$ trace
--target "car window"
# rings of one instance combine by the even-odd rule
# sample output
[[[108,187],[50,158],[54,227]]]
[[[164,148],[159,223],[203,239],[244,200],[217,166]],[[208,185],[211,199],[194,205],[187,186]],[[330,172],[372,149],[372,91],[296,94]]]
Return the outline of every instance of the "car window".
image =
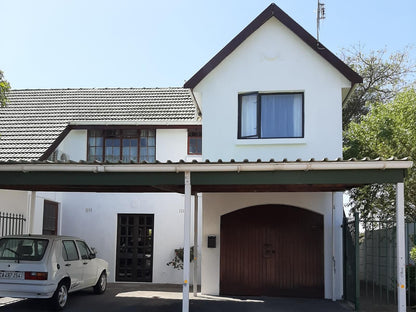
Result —
[[[83,259],[89,259],[91,253],[89,249],[89,248],[85,242],[81,241],[77,241],[77,245],[81,255],[82,260]]]
[[[65,240],[61,242],[63,243],[62,253],[63,259],[66,261],[72,261],[77,260],[79,259],[78,252],[75,245],[75,242],[71,240]]]
[[[45,253],[48,244],[48,240],[44,239],[18,238],[2,238],[0,241],[0,260],[17,260],[38,261],[42,259]]]

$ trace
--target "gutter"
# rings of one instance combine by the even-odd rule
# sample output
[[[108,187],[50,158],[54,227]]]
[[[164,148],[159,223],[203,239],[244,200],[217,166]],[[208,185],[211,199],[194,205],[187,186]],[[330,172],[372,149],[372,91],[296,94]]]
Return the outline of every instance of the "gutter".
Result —
[[[0,165],[0,171],[7,172],[89,172],[97,173],[128,172],[155,172],[175,173],[192,172],[244,172],[267,171],[309,171],[332,170],[383,170],[408,169],[412,167],[413,162],[405,160],[395,160],[393,161],[374,161],[356,162],[352,161],[340,162],[304,162],[282,163],[236,163],[232,164],[228,163],[221,164],[193,163],[157,164],[38,164],[6,164]]]

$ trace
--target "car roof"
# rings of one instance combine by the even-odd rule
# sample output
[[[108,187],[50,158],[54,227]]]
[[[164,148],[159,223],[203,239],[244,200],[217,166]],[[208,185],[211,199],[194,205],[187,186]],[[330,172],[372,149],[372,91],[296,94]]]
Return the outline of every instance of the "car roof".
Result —
[[[55,235],[51,235],[31,234],[26,234],[24,235],[12,235],[1,237],[4,238],[15,238],[34,239],[45,239],[52,240],[63,239],[82,240],[80,238],[72,236]]]

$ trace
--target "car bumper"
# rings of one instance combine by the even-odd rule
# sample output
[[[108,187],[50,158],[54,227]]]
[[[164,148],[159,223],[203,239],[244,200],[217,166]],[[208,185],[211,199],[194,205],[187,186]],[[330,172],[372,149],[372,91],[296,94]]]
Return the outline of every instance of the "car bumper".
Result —
[[[22,284],[17,284],[8,283],[10,284],[0,283],[0,297],[24,298],[51,298],[55,291],[57,286],[53,284],[44,284],[40,285],[28,284],[20,283]]]

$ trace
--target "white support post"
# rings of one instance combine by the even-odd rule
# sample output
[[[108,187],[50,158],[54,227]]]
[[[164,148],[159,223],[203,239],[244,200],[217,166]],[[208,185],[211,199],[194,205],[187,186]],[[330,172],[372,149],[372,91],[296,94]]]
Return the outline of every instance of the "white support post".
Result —
[[[34,223],[36,207],[36,191],[30,191],[29,196],[28,194],[29,199],[29,203],[27,221],[26,219],[27,227],[26,225],[27,233],[28,234],[33,234],[34,232]]]
[[[335,294],[336,273],[335,258],[335,237],[334,239],[335,233],[334,222],[335,202],[335,192],[332,192],[331,211],[331,223],[332,233],[331,245],[332,243],[331,250],[331,265],[332,271],[331,269],[332,283],[332,291],[331,293],[332,301],[336,301]]]
[[[197,275],[198,269],[198,256],[199,252],[198,247],[198,196],[196,193],[194,196],[194,257],[193,261],[194,265],[193,272],[193,293],[194,297],[197,297],[198,273]]]
[[[405,272],[405,231],[404,208],[404,183],[397,183],[396,194],[396,227],[397,235],[396,233],[397,245],[396,253],[397,261],[397,285],[398,307],[398,312],[406,312],[406,295]]]
[[[182,312],[189,312],[189,286],[190,264],[190,238],[191,204],[191,175],[189,171],[184,172],[185,184],[185,196],[184,203],[185,207],[184,216],[184,252],[183,259],[184,263],[183,270],[183,293],[182,308]]]

